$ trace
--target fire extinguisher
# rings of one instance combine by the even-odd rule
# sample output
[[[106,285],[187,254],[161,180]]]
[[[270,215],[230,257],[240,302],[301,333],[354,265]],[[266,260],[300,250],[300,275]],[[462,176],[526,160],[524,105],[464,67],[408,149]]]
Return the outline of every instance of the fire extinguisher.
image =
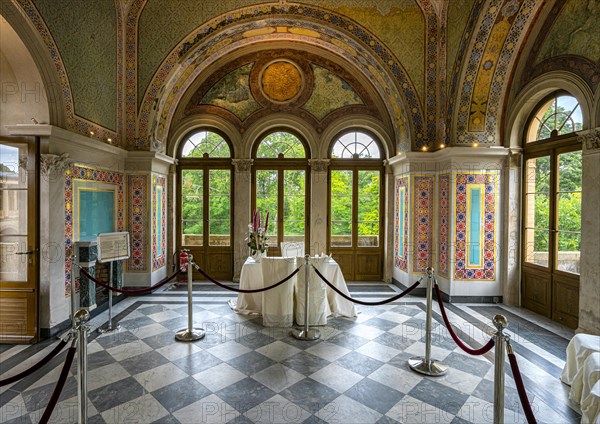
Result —
[[[179,249],[174,252],[173,259],[173,270],[174,272],[178,263],[180,271],[183,267],[183,271],[180,272],[177,282],[187,282],[187,278],[186,274],[189,263],[189,257],[190,249]]]

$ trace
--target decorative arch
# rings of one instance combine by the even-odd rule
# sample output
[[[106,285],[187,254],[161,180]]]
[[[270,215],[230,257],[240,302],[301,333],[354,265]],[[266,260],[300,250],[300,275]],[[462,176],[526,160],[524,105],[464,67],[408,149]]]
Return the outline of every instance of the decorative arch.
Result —
[[[400,63],[388,49],[374,36],[356,22],[327,10],[305,5],[274,3],[255,6],[237,10],[235,15],[224,15],[210,21],[200,27],[174,48],[156,73],[142,100],[138,124],[139,131],[138,148],[151,148],[159,151],[164,150],[164,145],[174,113],[186,92],[200,74],[224,56],[251,46],[256,47],[257,43],[270,42],[298,43],[323,49],[349,63],[357,63],[361,65],[366,76],[375,83],[378,94],[384,101],[393,122],[400,150],[411,150],[410,139],[414,140],[413,147],[419,147],[426,143],[422,108],[413,85]],[[410,111],[410,122],[406,111]]]
[[[575,74],[562,71],[564,72],[552,72],[541,76],[535,79],[525,86],[510,108],[506,125],[504,129],[507,136],[505,143],[506,147],[517,148],[522,147],[523,134],[528,123],[529,117],[540,101],[551,93],[557,90],[564,90],[576,97],[582,110],[583,120],[583,125],[585,129],[590,128],[593,106],[593,94],[590,88],[582,78]]]

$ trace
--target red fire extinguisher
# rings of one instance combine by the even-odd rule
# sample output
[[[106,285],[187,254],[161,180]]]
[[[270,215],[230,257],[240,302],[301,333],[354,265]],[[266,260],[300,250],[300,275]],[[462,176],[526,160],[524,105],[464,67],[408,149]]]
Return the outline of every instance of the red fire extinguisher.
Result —
[[[187,269],[189,262],[189,255],[190,249],[179,249],[174,252],[173,257],[173,271],[175,271],[175,266],[179,265],[180,272],[176,284],[182,282],[187,282]],[[178,257],[178,263],[176,258]]]
[[[182,268],[186,271],[189,264],[188,260],[189,254],[189,250],[185,249],[184,249],[180,251],[179,256],[179,268],[182,269]]]

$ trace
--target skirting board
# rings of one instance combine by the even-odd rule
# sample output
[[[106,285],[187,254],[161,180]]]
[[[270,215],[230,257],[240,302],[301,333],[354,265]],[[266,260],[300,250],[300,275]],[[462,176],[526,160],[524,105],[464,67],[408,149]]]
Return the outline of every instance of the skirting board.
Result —
[[[442,291],[442,297],[444,302],[455,303],[489,303],[493,304],[498,303],[502,303],[502,296],[450,296]],[[416,297],[426,297],[426,291],[425,287],[419,287],[409,294]],[[394,277],[391,282],[402,290],[404,290],[408,288],[397,280]],[[435,299],[435,293],[434,296]]]

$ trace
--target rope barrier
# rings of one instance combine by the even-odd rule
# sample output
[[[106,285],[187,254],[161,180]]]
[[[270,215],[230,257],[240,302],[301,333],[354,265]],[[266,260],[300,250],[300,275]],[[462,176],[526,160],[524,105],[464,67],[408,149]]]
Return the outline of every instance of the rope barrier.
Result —
[[[530,404],[524,385],[517,361],[517,359],[512,350],[510,343],[508,343],[507,348],[508,356],[517,390],[524,413],[528,424],[536,424],[537,422]]]
[[[422,281],[423,277],[416,282],[411,286],[399,294],[388,299],[382,301],[370,302],[358,300],[351,297],[347,295],[340,290],[334,285],[325,278],[314,265],[312,265],[317,275],[332,289],[338,294],[347,300],[361,305],[368,306],[376,306],[385,304],[390,303],[403,297],[409,293],[417,287]]]
[[[16,382],[38,370],[44,366],[58,354],[64,347],[68,342],[68,340],[61,340],[57,346],[47,355],[38,362],[28,369],[21,372],[11,377],[1,380],[0,381],[0,387]]]
[[[183,267],[170,276],[153,286],[146,288],[139,289],[133,290],[121,289],[113,287],[106,283],[97,279],[89,274],[86,270],[81,267],[77,265],[83,275],[96,284],[100,285],[102,287],[112,291],[124,294],[128,294],[132,295],[144,293],[157,289],[168,283],[177,277],[179,273],[184,271]]]
[[[240,289],[228,286],[218,281],[211,277],[207,274],[196,264],[192,263],[196,270],[210,281],[218,286],[228,290],[240,293],[257,293],[269,290],[274,288],[286,282],[298,273],[301,267],[301,266],[296,269],[289,275],[282,280],[270,286],[262,288],[256,289]]]
[[[60,375],[53,392],[50,400],[39,422],[41,424],[47,424],[59,399],[61,393],[63,389],[76,352],[75,342],[76,340],[75,338],[72,345],[68,350],[66,359]]]
[[[452,338],[459,347],[465,352],[475,356],[482,355],[490,351],[494,347],[495,343],[493,338],[490,339],[487,344],[482,347],[478,349],[474,349],[470,348],[463,343],[454,332],[452,328],[451,324],[447,316],[438,284],[435,282],[434,284],[436,291],[438,301],[443,319],[446,326]]]

